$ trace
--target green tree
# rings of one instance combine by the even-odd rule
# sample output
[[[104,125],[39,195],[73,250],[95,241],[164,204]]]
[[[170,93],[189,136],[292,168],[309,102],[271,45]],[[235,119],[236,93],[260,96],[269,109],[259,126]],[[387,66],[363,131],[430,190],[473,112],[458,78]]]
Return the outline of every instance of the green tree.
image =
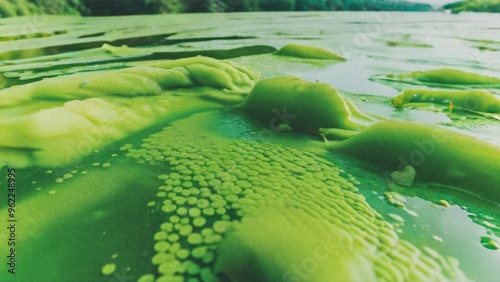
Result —
[[[227,11],[238,11],[236,12],[245,11],[256,11],[260,10],[259,3],[260,5],[260,0],[220,0],[223,2],[228,6]]]
[[[318,10],[330,10],[327,6],[326,0],[296,0],[295,5],[296,10],[299,11]]]
[[[260,8],[265,11],[294,11],[295,9],[295,1],[293,0],[261,0],[260,3]]]
[[[212,12],[213,10],[214,5],[214,1],[212,0],[184,0],[184,11],[190,13],[195,13]]]

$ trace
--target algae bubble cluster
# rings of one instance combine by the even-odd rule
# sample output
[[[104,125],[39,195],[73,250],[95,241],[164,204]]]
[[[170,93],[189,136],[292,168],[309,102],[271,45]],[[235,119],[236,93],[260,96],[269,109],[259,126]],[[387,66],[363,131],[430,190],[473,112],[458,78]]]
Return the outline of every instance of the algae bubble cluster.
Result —
[[[498,215],[500,156],[497,143],[499,82],[492,54],[483,53],[472,66],[465,59],[478,54],[465,53],[456,58],[441,45],[451,40],[411,33],[416,24],[436,27],[442,23],[393,14],[398,23],[383,26],[390,38],[356,41],[372,34],[358,28],[382,24],[367,17],[364,22],[352,21],[351,14],[303,13],[308,18],[296,29],[297,14],[252,15],[173,15],[124,18],[51,18],[27,32],[12,27],[25,22],[13,18],[3,22],[2,29],[13,33],[1,38],[0,57],[7,59],[0,67],[0,143],[0,173],[15,165],[19,178],[18,203],[19,257],[31,259],[20,261],[18,279],[29,281],[130,280],[147,281],[404,281],[491,280],[497,278],[499,221]],[[444,123],[452,113],[456,119],[487,119],[483,127],[465,128]],[[433,103],[424,112],[412,107],[416,103]],[[417,47],[420,58],[412,58],[411,48]],[[0,214],[7,215],[9,208],[4,201]],[[490,76],[468,72],[480,69]],[[339,54],[316,46],[327,46]],[[372,75],[380,72],[395,73],[387,75]],[[0,280],[9,280],[3,271]],[[475,41],[456,39],[467,44]],[[0,232],[1,242],[7,234]]]
[[[391,281],[402,280],[459,280],[465,277],[458,267],[457,261],[451,258],[445,258],[427,248],[421,250],[406,241],[399,239],[393,227],[368,205],[346,174],[333,164],[313,154],[282,145],[248,140],[233,140],[216,137],[197,128],[188,131],[189,123],[177,122],[143,140],[139,149],[129,145],[122,147],[128,157],[135,158],[137,162],[163,166],[165,172],[157,176],[163,183],[158,189],[155,199],[147,205],[162,212],[164,220],[154,237],[156,254],[151,258],[151,263],[157,267],[158,274],[145,274],[138,281],[178,281],[191,280],[214,281],[222,275],[236,281],[243,281],[257,277],[270,281],[281,279],[284,272],[292,279],[295,275],[291,269],[295,266],[302,267],[302,261],[312,255],[320,240],[326,241],[326,252],[335,252],[328,260],[318,262],[319,267],[307,273],[308,277],[313,280],[334,277],[354,278],[361,272],[360,278]],[[194,120],[204,122],[206,113]],[[281,263],[276,256],[287,258]],[[271,232],[279,224],[278,229]]]

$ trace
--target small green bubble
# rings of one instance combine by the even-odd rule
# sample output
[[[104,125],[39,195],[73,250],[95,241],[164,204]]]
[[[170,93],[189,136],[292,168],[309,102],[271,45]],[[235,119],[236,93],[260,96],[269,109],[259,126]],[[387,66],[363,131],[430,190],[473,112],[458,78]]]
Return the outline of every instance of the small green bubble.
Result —
[[[158,176],[158,179],[163,180],[165,180],[169,178],[169,175],[165,174],[162,174]]]
[[[195,218],[195,217],[199,217],[201,214],[201,210],[198,208],[194,207],[189,209],[189,216]]]
[[[171,255],[170,255],[166,253],[161,252],[154,255],[151,260],[151,263],[155,265],[158,265],[166,261],[170,260]]]
[[[181,207],[177,209],[177,213],[178,215],[183,216],[187,214],[188,212],[187,208],[183,207]]]
[[[182,227],[179,231],[179,233],[180,235],[185,237],[192,233],[193,229],[194,228],[190,225],[186,225]]]
[[[102,268],[101,271],[103,275],[110,275],[114,273],[116,269],[116,264],[112,263],[107,263],[109,264],[105,264]]]
[[[168,237],[168,241],[172,242],[176,242],[178,241],[180,236],[179,235],[174,233],[175,234],[170,234]]]
[[[172,232],[173,228],[173,224],[169,222],[165,222],[160,225],[160,229],[161,229],[168,232]]]
[[[155,232],[154,239],[155,241],[159,241],[166,240],[168,236],[168,233],[166,231],[162,230],[163,231],[160,231],[156,233]]]
[[[155,251],[160,252],[165,252],[169,249],[170,245],[170,243],[166,241],[158,241],[154,246]]]
[[[185,249],[180,249],[182,250],[177,251],[176,255],[179,259],[183,260],[189,257],[189,250]]]
[[[189,235],[187,239],[187,242],[192,245],[198,245],[202,243],[203,241],[203,236],[201,234],[197,233],[193,233]]]
[[[193,221],[193,226],[197,227],[201,227],[205,225],[206,221],[207,220],[203,217],[196,217]]]
[[[211,207],[207,207],[209,208],[204,208],[203,210],[203,214],[209,216],[213,216],[215,213],[215,209]]]
[[[199,199],[201,200],[198,200],[196,204],[198,208],[202,209],[206,208],[210,206],[210,202],[208,200],[204,199]]]
[[[216,213],[220,215],[225,215],[226,213],[226,209],[224,207],[220,207],[216,209]]]
[[[142,275],[137,281],[138,282],[154,282],[155,280],[155,276],[152,274],[144,274],[146,275]]]
[[[200,259],[204,257],[207,253],[207,248],[203,246],[199,247],[197,247],[192,250],[191,253],[194,258]]]

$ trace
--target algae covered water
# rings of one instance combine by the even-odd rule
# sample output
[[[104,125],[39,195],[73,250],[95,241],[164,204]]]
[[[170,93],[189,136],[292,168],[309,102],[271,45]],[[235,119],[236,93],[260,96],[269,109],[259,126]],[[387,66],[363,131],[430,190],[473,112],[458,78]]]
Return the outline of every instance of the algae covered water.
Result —
[[[500,258],[500,40],[500,20],[489,14],[394,13],[311,12],[303,13],[248,13],[138,16],[92,18],[47,16],[1,19],[0,151],[2,199],[0,217],[5,227],[1,233],[2,281],[231,281],[254,279],[266,281],[394,280],[464,280],[491,281],[498,278]]]

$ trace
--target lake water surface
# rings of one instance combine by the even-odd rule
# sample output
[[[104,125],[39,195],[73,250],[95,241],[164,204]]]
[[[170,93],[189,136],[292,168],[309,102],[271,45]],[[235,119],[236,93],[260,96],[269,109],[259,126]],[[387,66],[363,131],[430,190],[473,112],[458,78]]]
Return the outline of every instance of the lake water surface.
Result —
[[[42,16],[0,19],[0,82],[5,89],[0,95],[0,154],[1,174],[8,175],[8,168],[16,168],[17,274],[12,275],[2,268],[0,281],[132,281],[165,277],[212,281],[221,236],[205,236],[206,250],[199,256],[198,242],[182,232],[202,233],[204,227],[225,236],[218,222],[238,222],[255,208],[245,208],[247,201],[238,201],[253,193],[261,195],[260,205],[294,207],[294,201],[254,189],[265,187],[265,177],[251,185],[249,194],[239,191],[251,181],[240,182],[253,161],[238,164],[236,152],[231,159],[223,158],[224,153],[262,144],[272,144],[256,153],[272,157],[272,146],[289,146],[291,156],[287,160],[286,149],[275,149],[287,161],[304,154],[321,164],[330,164],[347,184],[332,184],[354,188],[354,194],[364,196],[362,202],[381,215],[401,240],[406,240],[422,251],[429,247],[444,257],[453,257],[469,280],[494,281],[500,276],[500,203],[476,197],[438,183],[416,181],[408,186],[391,183],[376,166],[339,154],[307,146],[321,143],[321,136],[309,132],[291,133],[254,120],[231,107],[248,93],[236,93],[233,100],[224,100],[228,89],[217,89],[218,81],[211,81],[202,86],[159,90],[175,100],[163,100],[148,92],[133,101],[127,95],[150,88],[150,80],[141,80],[136,89],[125,80],[109,81],[109,87],[99,86],[107,96],[104,101],[92,100],[77,90],[69,98],[64,95],[76,89],[93,89],[93,79],[85,79],[85,75],[98,71],[106,72],[201,55],[240,64],[261,74],[263,78],[293,75],[308,81],[326,83],[337,89],[361,111],[379,121],[391,119],[434,125],[479,139],[500,148],[500,114],[449,108],[448,104],[414,103],[401,110],[391,106],[391,99],[407,88],[433,89],[430,85],[383,79],[383,75],[447,68],[500,78],[500,19],[498,15],[465,13],[457,15],[438,13],[362,12],[309,12],[305,13],[251,13],[163,15],[91,18],[59,16]],[[84,75],[75,85],[65,81],[14,106],[4,94],[17,87],[72,74]],[[343,61],[320,60],[277,56],[272,53],[290,42],[329,49],[347,59]],[[299,172],[287,167],[277,174],[270,168],[269,181],[280,175],[297,178],[297,187],[283,180],[283,189],[316,190],[327,182],[312,170]],[[69,101],[81,101],[71,111],[91,121],[87,127],[58,108],[67,107]],[[405,209],[390,204],[384,196],[387,191],[396,192],[406,200]],[[199,209],[204,187],[211,193],[212,212]],[[1,231],[3,266],[9,254],[5,242],[9,235]],[[500,99],[500,85],[492,83],[482,87]],[[4,200],[0,204],[2,222],[7,222],[9,204]],[[477,87],[468,85],[442,85],[440,89],[465,90]],[[237,197],[228,198],[223,186],[225,182],[236,190]],[[316,195],[326,207],[338,204],[335,200]],[[315,181],[302,183],[301,173],[310,174]],[[192,156],[200,156],[195,168],[190,167]],[[9,180],[1,176],[0,187],[8,187]],[[179,109],[166,115],[162,107]],[[326,212],[325,218],[336,220],[332,213]],[[255,178],[268,174],[258,169]],[[219,174],[208,170],[219,165]],[[493,164],[483,170],[498,169]],[[445,161],[442,166],[456,165]]]

